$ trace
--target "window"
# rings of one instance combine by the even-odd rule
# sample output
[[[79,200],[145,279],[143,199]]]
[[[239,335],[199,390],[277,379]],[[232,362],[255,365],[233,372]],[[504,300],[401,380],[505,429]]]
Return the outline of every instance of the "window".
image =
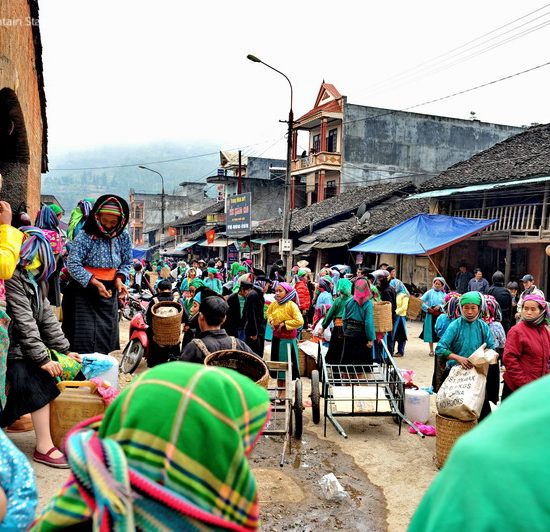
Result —
[[[313,140],[312,147],[311,151],[314,153],[319,153],[320,149],[320,134],[318,134],[313,136]]]
[[[337,129],[331,129],[333,130],[329,130],[328,134],[327,145],[327,151],[330,152],[336,152],[337,150]]]
[[[336,195],[336,181],[334,180],[329,180],[331,181],[327,181],[325,189],[325,199],[327,199]]]

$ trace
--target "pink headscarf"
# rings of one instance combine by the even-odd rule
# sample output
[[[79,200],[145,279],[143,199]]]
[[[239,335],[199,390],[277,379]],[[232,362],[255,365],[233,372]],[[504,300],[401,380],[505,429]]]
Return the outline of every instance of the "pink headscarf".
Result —
[[[370,297],[371,299],[372,294],[367,279],[360,278],[355,281],[354,286],[353,298],[361,307]]]

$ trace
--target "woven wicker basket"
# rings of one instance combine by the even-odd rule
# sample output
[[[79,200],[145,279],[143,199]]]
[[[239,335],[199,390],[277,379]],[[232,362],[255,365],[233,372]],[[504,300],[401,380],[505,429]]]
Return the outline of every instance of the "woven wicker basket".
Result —
[[[232,369],[248,377],[262,387],[267,388],[269,380],[269,371],[267,366],[263,360],[256,356],[244,351],[236,350],[222,350],[210,353],[205,359],[204,364],[208,366],[222,367]]]
[[[392,310],[391,303],[387,301],[383,301],[379,302],[374,302],[374,323],[376,332],[386,333],[387,332],[391,332],[393,329],[392,314]]]
[[[311,340],[313,336],[312,331],[311,331],[307,329],[303,329],[301,332],[301,340]]]
[[[436,464],[438,468],[442,468],[453,446],[459,437],[473,428],[477,424],[477,420],[467,421],[463,421],[436,414]]]
[[[169,346],[176,345],[180,342],[181,328],[183,309],[182,305],[173,301],[163,301],[154,304],[152,308],[152,323],[154,340],[158,345],[165,346]],[[158,308],[175,307],[178,311],[178,313],[172,316],[160,316],[157,314]]]
[[[300,343],[298,343],[299,362],[300,370],[300,375],[304,377],[311,378],[311,374],[314,369],[317,369],[317,363],[315,359],[309,355],[304,352],[300,347]]]
[[[411,320],[416,320],[420,314],[422,307],[422,300],[419,298],[414,296],[410,296],[407,311],[407,318]]]

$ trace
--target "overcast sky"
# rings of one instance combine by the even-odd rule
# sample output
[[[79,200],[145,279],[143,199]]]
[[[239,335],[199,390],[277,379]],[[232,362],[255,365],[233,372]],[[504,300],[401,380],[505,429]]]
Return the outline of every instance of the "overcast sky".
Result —
[[[294,85],[294,113],[297,118],[312,108],[322,80],[333,84],[351,103],[395,109],[402,109],[507,76],[550,61],[550,5],[542,1],[495,1],[463,0],[459,2],[398,0],[391,2],[303,0],[254,1],[110,0],[40,0],[40,11],[51,162],[62,150],[110,144],[133,144],[168,140],[190,144],[206,142],[222,149],[242,148],[246,155],[270,155],[285,158],[285,125],[278,122],[288,116],[290,95],[287,80],[264,66],[245,59],[250,52],[285,73]],[[418,112],[468,119],[472,110],[481,121],[518,125],[550,121],[548,98],[550,65],[502,82],[436,103],[413,109]],[[446,53],[535,10],[531,15],[452,52]],[[424,63],[424,70],[414,70],[419,76],[387,79]]]

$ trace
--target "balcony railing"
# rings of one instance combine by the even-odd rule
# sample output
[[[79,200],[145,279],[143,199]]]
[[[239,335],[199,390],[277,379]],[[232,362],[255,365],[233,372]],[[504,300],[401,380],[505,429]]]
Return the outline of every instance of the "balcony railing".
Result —
[[[292,171],[297,171],[318,166],[332,166],[340,168],[341,164],[341,153],[323,152],[315,154],[311,154],[308,156],[300,158],[295,161],[292,161]]]
[[[495,218],[499,220],[487,228],[485,232],[511,231],[526,232],[539,232],[542,224],[542,230],[546,230],[548,226],[548,213],[546,213],[545,220],[542,220],[543,208],[543,204],[537,203],[538,204],[518,205],[514,205],[469,209],[455,210],[452,214],[456,216],[479,219],[488,219]]]

